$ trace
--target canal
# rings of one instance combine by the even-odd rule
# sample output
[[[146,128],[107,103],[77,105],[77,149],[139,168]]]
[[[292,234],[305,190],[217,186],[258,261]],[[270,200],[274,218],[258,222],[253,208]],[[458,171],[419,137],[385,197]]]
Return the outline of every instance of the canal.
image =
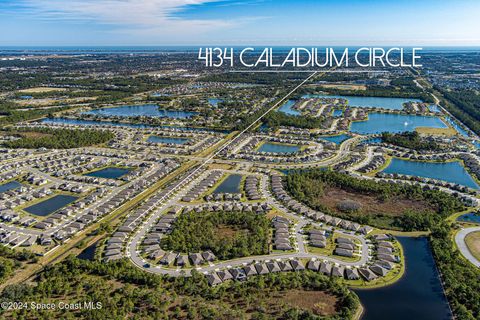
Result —
[[[354,290],[360,298],[361,302],[365,309],[362,320],[403,320],[407,319],[416,320],[444,320],[451,319],[452,315],[440,281],[439,276],[427,238],[423,237],[419,238],[401,237],[396,238],[403,246],[406,263],[406,268],[405,273],[402,278],[395,283],[389,286],[376,289],[370,289]]]

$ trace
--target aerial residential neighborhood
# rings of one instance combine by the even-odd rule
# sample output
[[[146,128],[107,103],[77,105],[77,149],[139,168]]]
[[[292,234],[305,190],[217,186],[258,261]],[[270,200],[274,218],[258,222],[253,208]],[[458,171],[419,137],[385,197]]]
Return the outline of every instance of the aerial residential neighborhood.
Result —
[[[376,28],[354,25],[357,17],[394,17],[398,5],[384,0],[368,9],[353,1],[347,1],[349,10],[337,4],[308,1],[181,1],[22,1],[8,1],[0,11],[0,27],[18,26],[15,38],[8,34],[0,42],[0,319],[480,319],[480,66],[479,42],[467,24],[479,24],[472,14],[479,5],[468,1],[438,3],[432,14],[465,18],[448,20],[449,30],[423,23],[435,17],[420,10],[405,21],[425,31],[426,36],[408,34],[394,26]],[[310,37],[301,26],[322,26],[341,13],[349,28],[340,27],[328,38],[322,32]],[[330,52],[323,64],[310,53]],[[258,23],[264,25],[265,39],[256,33]],[[363,39],[365,46],[357,46],[353,36]],[[279,40],[277,30],[292,41]],[[382,41],[390,36],[397,45]]]

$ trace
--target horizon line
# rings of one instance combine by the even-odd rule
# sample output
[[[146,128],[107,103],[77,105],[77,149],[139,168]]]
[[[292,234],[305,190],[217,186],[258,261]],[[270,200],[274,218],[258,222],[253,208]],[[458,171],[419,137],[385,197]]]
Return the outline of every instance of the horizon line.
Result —
[[[420,44],[412,45],[402,45],[394,44],[382,45],[376,44],[354,45],[315,45],[311,44],[295,45],[291,45],[287,44],[283,45],[271,45],[267,44],[247,45],[222,44],[224,45],[194,44],[181,44],[177,45],[173,44],[157,45],[150,44],[148,45],[83,45],[85,44],[77,45],[0,45],[0,48],[13,48],[17,47],[26,48],[40,48],[44,47],[55,48],[73,48],[84,47],[107,48],[115,47],[119,48],[126,47],[144,47],[149,48],[172,47],[244,47],[279,47],[277,48],[286,47],[333,47],[331,48],[340,47],[393,47],[410,48],[414,47],[433,48],[457,47],[462,48],[480,48],[480,44],[474,45],[459,45],[455,44],[443,45],[424,45]]]

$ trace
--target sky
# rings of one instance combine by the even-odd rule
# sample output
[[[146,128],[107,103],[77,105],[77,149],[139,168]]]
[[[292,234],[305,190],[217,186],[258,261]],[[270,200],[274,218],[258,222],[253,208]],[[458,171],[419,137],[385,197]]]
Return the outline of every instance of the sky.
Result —
[[[369,46],[373,45],[416,46],[480,46],[480,0],[352,0],[331,1],[321,0],[0,0],[0,46],[156,46],[179,45],[266,45]]]

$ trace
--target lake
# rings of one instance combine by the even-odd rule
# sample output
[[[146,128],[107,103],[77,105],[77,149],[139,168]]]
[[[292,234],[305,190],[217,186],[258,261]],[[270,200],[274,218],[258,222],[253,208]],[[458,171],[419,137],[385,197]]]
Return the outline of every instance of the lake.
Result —
[[[415,176],[442,180],[466,186],[477,190],[479,187],[475,181],[459,161],[447,162],[428,162],[404,160],[403,159],[393,158],[391,162],[383,172],[388,173],[395,173]]]
[[[56,195],[51,198],[47,199],[24,209],[23,210],[31,214],[38,216],[46,216],[58,210],[75,201],[79,197],[68,195]]]
[[[99,115],[109,117],[113,116],[118,117],[135,117],[139,116],[154,117],[163,117],[181,119],[189,118],[197,114],[196,112],[180,111],[158,109],[158,105],[150,104],[146,104],[144,105],[130,105],[115,107],[109,107],[97,109],[92,110],[84,112],[81,114]]]
[[[341,117],[343,114],[343,110],[341,109],[335,109],[333,112],[333,117]]]
[[[227,177],[213,192],[214,194],[223,193],[240,193],[240,183],[243,175],[233,174]]]
[[[403,247],[406,261],[406,271],[402,278],[395,283],[389,286],[376,289],[353,290],[359,296],[365,311],[362,320],[399,320],[410,319],[414,320],[418,319],[425,320],[446,320],[452,318],[446,297],[445,297],[429,244],[428,239],[424,237],[418,238],[400,237],[397,238]]]
[[[12,182],[5,183],[1,185],[0,186],[0,193],[3,193],[8,191],[17,189],[21,187],[22,185],[22,184],[16,181],[10,181]]]
[[[370,139],[366,139],[359,143],[362,145],[371,144],[381,143],[382,142],[382,138],[368,138]]]
[[[290,145],[286,144],[274,143],[265,142],[259,147],[257,151],[259,152],[274,153],[294,153],[300,150],[300,147],[296,145]]]
[[[108,167],[103,169],[84,174],[84,176],[96,177],[100,178],[111,179],[117,179],[125,175],[131,171],[131,169],[125,168],[112,167]]]
[[[166,137],[151,135],[147,140],[147,142],[155,143],[174,144],[183,144],[190,140],[186,138],[184,138]]]
[[[297,116],[302,114],[298,111],[292,108],[296,101],[294,100],[289,100],[279,108],[279,111],[289,115],[293,115]]]
[[[361,134],[373,134],[385,132],[398,133],[408,131],[413,131],[419,127],[444,128],[448,127],[440,118],[431,116],[421,116],[397,114],[369,113],[368,120],[352,122],[349,131]]]
[[[480,224],[480,214],[473,212],[465,214],[464,214],[458,217],[457,220],[457,221],[473,223]]]
[[[209,104],[215,107],[219,105],[217,104],[224,101],[222,99],[214,98],[209,98],[208,101]]]
[[[388,109],[395,110],[403,110],[403,103],[414,101],[417,102],[421,102],[421,100],[408,98],[384,97],[377,97],[355,96],[331,95],[320,95],[310,94],[302,96],[305,98],[340,98],[348,100],[348,105],[351,106],[363,108],[372,107]]]
[[[324,140],[336,143],[336,144],[340,144],[344,141],[352,137],[346,134],[339,134],[341,135],[325,136],[319,137],[323,140]]]

